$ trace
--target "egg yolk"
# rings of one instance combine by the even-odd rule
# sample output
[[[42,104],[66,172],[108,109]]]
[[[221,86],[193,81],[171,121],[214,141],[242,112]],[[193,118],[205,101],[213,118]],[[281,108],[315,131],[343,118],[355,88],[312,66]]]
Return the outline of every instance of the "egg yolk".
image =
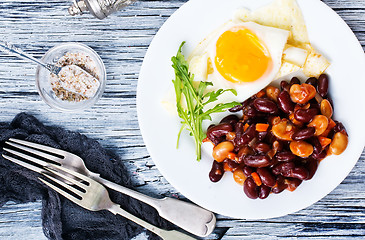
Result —
[[[234,27],[222,34],[217,41],[216,46],[215,64],[218,71],[224,78],[234,83],[251,82],[256,80],[263,76],[266,71],[272,69],[272,60],[269,52],[267,48],[253,32],[243,27]]]

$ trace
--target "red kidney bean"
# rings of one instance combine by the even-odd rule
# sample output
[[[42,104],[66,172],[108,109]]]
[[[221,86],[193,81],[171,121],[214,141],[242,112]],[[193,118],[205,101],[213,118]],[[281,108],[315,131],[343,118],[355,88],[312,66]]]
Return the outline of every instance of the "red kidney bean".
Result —
[[[314,99],[313,98],[310,102],[310,109],[312,109],[313,108],[318,110],[318,114],[320,111],[320,103],[319,103]]]
[[[270,166],[269,164],[268,168],[270,168],[270,169],[278,163],[278,160],[274,157],[272,157],[271,152],[274,152],[274,150],[271,150],[271,151],[266,154],[271,158]]]
[[[243,158],[247,155],[250,155],[254,153],[252,149],[248,146],[244,146],[242,147],[238,150],[237,157],[237,161],[238,163],[242,163],[243,162]]]
[[[276,178],[275,177],[268,168],[258,168],[256,172],[260,177],[261,180],[263,184],[269,187],[273,187],[274,186],[276,182]]]
[[[282,162],[277,164],[272,168],[272,172],[276,175],[283,174],[289,174],[290,171],[295,168],[295,164],[292,162]]]
[[[243,172],[246,177],[249,177],[253,172],[253,168],[246,166],[243,167]]]
[[[288,172],[283,172],[282,175],[286,177],[290,177],[295,178],[302,180],[304,180],[308,177],[309,173],[307,169],[305,167],[301,166],[297,167],[295,167],[295,168]]]
[[[254,148],[255,151],[259,153],[264,153],[264,154],[271,150],[271,148],[268,144],[261,142],[257,144],[256,144]]]
[[[239,104],[240,105],[237,105],[229,109],[230,112],[238,112],[242,110],[243,110],[244,107],[243,106]]]
[[[277,140],[277,137],[274,135],[273,135],[272,131],[269,131],[266,136],[265,139],[265,141],[272,144],[273,142]]]
[[[270,165],[271,164],[271,160],[268,156],[264,155],[246,155],[243,159],[244,164],[251,167],[265,167]]]
[[[282,91],[278,96],[278,105],[281,110],[286,113],[289,113],[293,111],[295,106],[296,105],[292,102],[289,94],[288,91]]]
[[[294,84],[301,84],[300,80],[296,77],[293,77],[290,82],[290,84],[289,82],[290,86]]]
[[[240,166],[239,163],[238,163],[235,161],[227,158],[227,159],[224,160],[224,161],[228,166],[233,171],[237,170]]]
[[[239,120],[238,116],[234,115],[229,115],[225,117],[220,121],[220,124],[226,123],[230,124],[234,127],[235,125]]]
[[[241,136],[236,136],[235,141],[234,139],[235,143],[239,146],[242,146],[249,143],[253,138],[257,136],[256,128],[255,124],[251,124]]]
[[[257,199],[258,197],[258,187],[255,182],[252,178],[253,177],[248,177],[245,181],[243,187],[245,193],[249,198],[253,199]]]
[[[237,112],[244,109],[252,103],[252,102],[255,98],[256,97],[251,97],[247,99],[240,104],[228,110],[231,112]]]
[[[312,85],[312,86],[317,87],[317,82],[318,82],[317,78],[313,77],[311,77],[307,79],[305,83]]]
[[[253,96],[249,98],[242,102],[241,105],[244,107],[246,107],[251,104],[254,99],[255,99],[255,96]]]
[[[259,111],[262,112],[267,113],[274,114],[278,112],[278,108],[275,102],[272,101],[268,99],[264,98],[256,98],[253,103],[255,108]]]
[[[271,191],[271,188],[265,185],[261,185],[259,188],[258,192],[258,196],[260,199],[264,199],[268,197]]]
[[[244,113],[247,117],[251,118],[262,117],[266,116],[266,114],[257,110],[257,109],[252,106],[248,106],[245,110]]]
[[[222,177],[224,173],[223,164],[223,162],[220,163],[216,161],[213,161],[212,167],[210,173],[209,172],[209,177],[212,182],[218,182]]]
[[[299,109],[294,112],[294,118],[299,121],[305,123],[306,123],[310,122],[317,114],[319,112],[318,109],[314,108],[311,108],[307,109]]]
[[[244,146],[244,145],[249,143],[249,142],[254,138],[247,135],[248,134],[243,134],[242,136],[238,138],[236,137],[234,141],[235,141],[235,144],[239,147]]]
[[[226,134],[234,130],[232,125],[227,123],[223,123],[212,127],[207,130],[207,136],[209,139],[211,141],[216,145],[223,141]]]
[[[243,132],[244,128],[244,123],[242,122],[237,122],[235,125],[234,130],[235,128],[236,137],[239,137],[243,134],[244,130]]]
[[[315,132],[315,128],[313,127],[307,127],[309,128],[305,128],[300,130],[296,132],[292,135],[292,139],[297,141],[309,139],[309,138],[313,137]]]
[[[280,152],[275,155],[275,157],[278,161],[287,162],[292,161],[296,158],[296,154],[295,156],[292,152],[286,151],[282,151],[284,152]]]
[[[233,126],[231,124],[225,123],[221,123],[223,124],[219,124],[208,129],[207,133],[208,137],[210,135],[214,135],[216,137],[220,137],[224,136],[229,132],[233,131]]]
[[[207,132],[212,128],[217,125],[213,124],[212,124],[208,126],[210,127],[207,128]]]
[[[312,178],[317,170],[319,162],[317,159],[310,158],[306,163],[305,166],[308,170],[308,174],[309,173],[306,179],[304,180],[308,180],[312,179]]]
[[[259,132],[257,133],[258,141],[262,142],[262,140],[263,142],[265,138],[268,133],[267,131],[263,132]]]
[[[313,158],[320,161],[321,160],[323,160],[327,155],[327,149],[329,148],[327,148],[323,149],[321,152],[315,153],[315,152],[310,156]]]
[[[264,115],[263,116],[253,117],[246,120],[245,123],[250,124],[248,125],[259,123],[267,122],[267,117],[265,113],[260,112],[260,114]]]
[[[302,180],[295,178],[288,178],[284,180],[286,181],[285,182],[287,185],[287,189],[291,191],[294,191],[302,182]]]
[[[286,91],[289,92],[290,88],[290,86],[288,82],[283,80],[283,81],[280,82],[280,87],[282,91]]]
[[[328,93],[328,89],[329,81],[328,76],[325,74],[321,74],[318,79],[318,82],[317,91],[321,97],[325,97]]]
[[[309,142],[312,144],[313,148],[313,153],[316,153],[317,154],[321,152],[322,150],[322,146],[319,141],[318,137],[311,137],[313,138],[309,139]]]
[[[341,132],[345,133],[347,135],[346,129],[345,128],[342,123],[337,121],[335,127],[333,128],[334,132],[334,133]]]
[[[333,129],[331,130],[330,130],[327,136],[327,138],[333,139],[335,133]],[[346,131],[344,134],[347,135]]]
[[[239,145],[238,144],[239,140],[242,136],[244,131],[243,132],[244,128],[244,123],[242,122],[237,122],[235,126],[235,137],[233,141],[235,146],[235,147],[234,151],[237,152],[240,150],[241,146]]]
[[[276,184],[272,189],[271,191],[276,194],[280,193],[281,192],[287,188],[287,186],[284,181],[285,181],[285,178],[283,176],[279,175],[276,180]]]

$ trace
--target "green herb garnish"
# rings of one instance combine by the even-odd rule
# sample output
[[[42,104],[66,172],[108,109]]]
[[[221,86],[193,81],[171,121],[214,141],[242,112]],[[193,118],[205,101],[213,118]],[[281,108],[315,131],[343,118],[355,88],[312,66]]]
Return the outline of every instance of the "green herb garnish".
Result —
[[[194,88],[193,82],[194,76],[189,73],[187,61],[181,51],[181,49],[185,42],[182,42],[178,50],[177,55],[172,57],[171,60],[173,62],[172,66],[175,71],[175,80],[172,81],[174,85],[176,96],[176,105],[178,114],[181,119],[181,128],[178,134],[177,145],[178,146],[181,133],[184,129],[188,130],[193,137],[195,142],[197,159],[199,162],[201,158],[201,145],[203,140],[206,136],[202,128],[202,121],[207,119],[211,120],[210,114],[215,113],[222,112],[239,104],[238,102],[222,103],[217,104],[216,106],[204,112],[203,107],[209,103],[216,101],[220,95],[227,91],[231,92],[235,95],[238,95],[234,89],[225,89],[227,90],[220,89],[216,91],[212,91],[204,94],[206,87],[214,85],[210,82],[199,82],[198,87]],[[181,101],[183,96],[185,97],[187,107],[186,108],[181,105]]]

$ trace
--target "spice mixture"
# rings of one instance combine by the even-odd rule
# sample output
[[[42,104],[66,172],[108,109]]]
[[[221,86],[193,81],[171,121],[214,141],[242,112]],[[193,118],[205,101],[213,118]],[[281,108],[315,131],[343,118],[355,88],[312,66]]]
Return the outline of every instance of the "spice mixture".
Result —
[[[77,102],[81,101],[86,100],[94,96],[100,85],[99,79],[100,73],[94,60],[89,56],[83,53],[78,52],[74,53],[68,52],[58,60],[56,64],[57,66],[64,67],[57,76],[51,73],[50,77],[50,81],[52,88],[56,96],[62,100]],[[81,69],[75,67],[75,65],[81,68]]]

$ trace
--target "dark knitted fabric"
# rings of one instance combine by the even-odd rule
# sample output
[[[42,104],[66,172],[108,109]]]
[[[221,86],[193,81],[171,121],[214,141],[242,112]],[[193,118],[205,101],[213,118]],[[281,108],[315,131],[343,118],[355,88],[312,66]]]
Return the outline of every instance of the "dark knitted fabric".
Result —
[[[8,201],[14,201],[18,203],[23,203],[42,199],[43,204],[42,213],[42,222],[45,235],[50,239],[91,239],[130,239],[144,231],[144,229],[120,216],[116,216],[107,211],[92,212],[84,209],[73,203],[49,189],[38,180],[39,175],[0,157],[0,207]],[[131,188],[130,178],[122,162],[118,157],[107,151],[96,141],[76,132],[69,131],[59,127],[48,127],[39,122],[34,116],[24,113],[19,113],[11,123],[0,123],[0,142],[1,152],[5,141],[11,137],[23,139],[61,149],[74,153],[82,158],[89,170],[100,173],[102,177],[121,185]],[[129,212],[159,227],[171,229],[171,224],[159,217],[157,213],[152,207],[117,192],[109,190],[110,196],[113,201]],[[160,239],[155,235],[148,232],[149,239]]]

